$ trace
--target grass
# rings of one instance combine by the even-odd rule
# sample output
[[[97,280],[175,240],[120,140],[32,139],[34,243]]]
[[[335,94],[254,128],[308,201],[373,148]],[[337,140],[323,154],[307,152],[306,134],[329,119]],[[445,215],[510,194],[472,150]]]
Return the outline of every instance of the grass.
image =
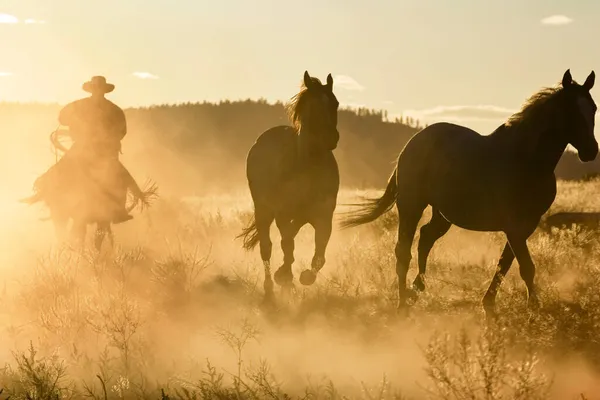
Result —
[[[300,286],[287,296],[277,291],[278,308],[271,311],[261,308],[263,272],[258,252],[246,253],[235,239],[251,209],[246,197],[226,196],[200,199],[161,199],[130,223],[116,227],[117,248],[95,251],[50,247],[50,229],[21,244],[35,250],[13,253],[5,270],[5,290],[1,297],[0,332],[0,357],[5,366],[0,372],[1,398],[48,399],[64,398],[125,399],[141,398],[166,399],[426,399],[593,399],[600,391],[600,256],[599,235],[575,229],[536,234],[528,241],[536,265],[542,308],[535,316],[526,310],[524,285],[515,262],[499,292],[497,304],[500,317],[493,325],[485,321],[480,301],[491,278],[503,243],[502,234],[469,232],[454,228],[436,244],[429,258],[426,291],[415,301],[407,320],[396,315],[397,284],[394,269],[396,216],[393,211],[371,225],[334,233],[328,249],[327,262],[313,287]],[[562,210],[596,211],[600,206],[593,195],[597,181],[581,183],[560,183],[558,199],[550,212]],[[296,238],[295,280],[309,264],[313,249],[312,229],[305,227]],[[277,231],[273,229],[273,264],[278,265],[282,258]],[[358,192],[344,191],[339,203],[347,203]],[[417,271],[413,264],[409,273],[409,283]]]

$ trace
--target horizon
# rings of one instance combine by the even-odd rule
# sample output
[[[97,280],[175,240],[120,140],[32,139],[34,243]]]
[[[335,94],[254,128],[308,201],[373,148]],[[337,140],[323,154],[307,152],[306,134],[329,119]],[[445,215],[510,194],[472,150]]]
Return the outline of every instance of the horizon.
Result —
[[[441,121],[455,122],[472,128],[483,134],[491,132],[540,88],[557,84],[566,69],[571,69],[574,79],[580,82],[600,64],[600,55],[591,51],[600,32],[593,16],[600,14],[600,5],[589,0],[566,2],[534,0],[525,4],[515,0],[486,4],[465,0],[450,5],[440,0],[407,0],[400,4],[387,0],[371,3],[332,0],[326,4],[313,0],[306,0],[300,7],[269,0],[262,0],[248,4],[240,0],[224,0],[218,3],[182,1],[175,4],[162,0],[120,2],[116,0],[104,0],[101,7],[70,0],[58,0],[51,5],[38,0],[8,1],[0,7],[0,37],[8,38],[0,42],[0,101],[64,104],[85,96],[80,85],[94,75],[103,75],[117,87],[108,97],[123,108],[147,107],[151,105],[264,99],[270,102],[286,102],[299,88],[304,70],[323,80],[329,72],[334,76],[334,89],[342,105],[387,111],[392,121],[397,115],[410,116],[426,124]]]

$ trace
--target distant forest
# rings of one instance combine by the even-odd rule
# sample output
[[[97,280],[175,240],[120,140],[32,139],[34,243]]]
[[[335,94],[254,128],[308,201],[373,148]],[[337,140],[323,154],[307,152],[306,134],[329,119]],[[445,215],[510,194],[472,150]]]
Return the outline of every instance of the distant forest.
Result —
[[[277,124],[289,124],[283,103],[271,104],[263,100],[247,101],[223,101],[219,103],[194,103],[125,109],[129,131],[123,143],[123,160],[137,179],[152,178],[169,191],[187,195],[202,194],[215,190],[226,191],[245,185],[245,158],[248,150],[261,132]],[[335,152],[340,168],[342,185],[361,188],[382,188],[393,168],[393,163],[409,138],[421,128],[420,123],[411,119],[388,120],[386,111],[366,109],[341,109],[339,115],[340,144]],[[53,161],[49,148],[48,135],[57,125],[58,105],[15,104],[5,103],[0,105],[0,135],[4,150],[12,149],[23,153],[23,157],[41,157]],[[560,179],[584,179],[600,172],[600,159],[588,164],[581,163],[575,153],[566,152],[555,171]],[[6,172],[11,167],[5,157],[3,168]]]

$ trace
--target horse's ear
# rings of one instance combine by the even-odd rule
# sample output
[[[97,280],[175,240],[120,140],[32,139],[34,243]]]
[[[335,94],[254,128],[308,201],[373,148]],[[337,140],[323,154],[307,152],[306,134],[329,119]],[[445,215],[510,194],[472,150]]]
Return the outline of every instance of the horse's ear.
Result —
[[[331,73],[327,75],[327,85],[328,89],[332,91],[333,87],[333,79]]]
[[[304,78],[304,84],[307,89],[311,89],[310,88],[312,84],[312,80],[307,70],[306,72],[305,70],[303,80]]]
[[[595,74],[593,70],[587,78],[583,85],[584,88],[589,91],[590,90],[593,88],[595,81]]]
[[[572,77],[570,71],[570,69],[567,69],[563,76],[562,81],[562,86],[565,88],[571,86],[572,82]]]

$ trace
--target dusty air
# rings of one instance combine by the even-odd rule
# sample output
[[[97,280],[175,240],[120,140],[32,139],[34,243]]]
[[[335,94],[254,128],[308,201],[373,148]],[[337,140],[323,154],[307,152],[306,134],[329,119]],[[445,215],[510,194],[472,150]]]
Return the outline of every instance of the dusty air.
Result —
[[[390,3],[278,3],[229,0],[218,3],[149,1],[135,5],[109,0],[101,6],[58,0],[54,3],[0,5],[0,115],[2,184],[0,194],[0,386],[0,399],[487,399],[595,399],[600,392],[600,295],[600,162],[596,133],[595,73],[600,61],[587,42],[600,34],[592,16],[600,16],[599,4],[564,4],[557,14],[546,14],[547,5],[535,0],[525,8],[507,4]]]

